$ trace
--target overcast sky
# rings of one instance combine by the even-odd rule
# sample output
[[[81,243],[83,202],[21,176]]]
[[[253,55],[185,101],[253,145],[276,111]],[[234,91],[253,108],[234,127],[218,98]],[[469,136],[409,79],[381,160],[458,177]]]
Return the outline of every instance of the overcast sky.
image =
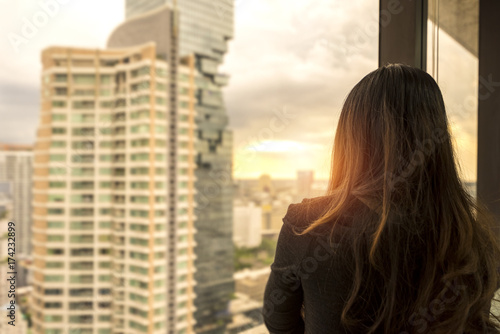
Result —
[[[237,178],[257,177],[264,172],[279,178],[294,178],[298,169],[313,169],[318,177],[326,177],[330,166],[330,156],[336,124],[344,98],[356,82],[377,67],[378,30],[377,25],[378,1],[368,0],[341,1],[337,0],[236,0],[235,39],[229,43],[229,51],[221,70],[231,76],[230,84],[224,90],[231,128],[234,132],[234,171]],[[2,118],[1,142],[33,144],[38,120],[39,101],[40,53],[43,48],[54,45],[103,48],[112,29],[124,19],[124,0],[65,0],[44,25],[30,32],[29,38],[21,40],[16,36],[23,36],[23,26],[40,18],[41,4],[53,0],[0,0],[0,26],[2,30],[0,41],[0,114]],[[459,129],[460,133],[473,133],[470,137],[460,135],[460,141],[471,156],[474,145],[469,143],[474,134],[473,124],[471,129]],[[467,90],[474,81],[473,72],[462,73]],[[473,157],[465,162],[468,169],[474,168]],[[463,57],[463,67],[467,68],[471,61]]]

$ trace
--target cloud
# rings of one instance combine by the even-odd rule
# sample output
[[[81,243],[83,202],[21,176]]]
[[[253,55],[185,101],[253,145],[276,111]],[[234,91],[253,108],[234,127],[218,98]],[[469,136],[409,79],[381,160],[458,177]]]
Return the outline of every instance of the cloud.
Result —
[[[369,0],[342,1],[338,0],[236,0],[235,37],[231,43],[222,70],[231,75],[230,85],[223,90],[234,138],[235,158],[240,159],[249,143],[266,141],[297,142],[309,148],[307,155],[271,152],[258,152],[252,164],[240,170],[253,176],[265,171],[278,176],[295,176],[295,169],[316,169],[328,164],[337,121],[345,97],[353,86],[365,75],[377,67],[378,35],[377,24],[378,2]],[[32,143],[35,138],[39,110],[40,54],[42,49],[55,45],[96,48],[104,47],[110,31],[124,19],[124,0],[109,0],[105,2],[97,0],[80,1],[72,0],[61,6],[59,11],[17,54],[6,37],[0,40],[0,110],[4,125],[0,140],[15,143]],[[440,82],[457,138],[461,157],[470,175],[475,175],[476,107],[467,102],[468,92],[476,91],[477,80],[474,76],[473,60],[443,34],[440,38]],[[39,0],[0,1],[0,11],[5,13],[2,23],[3,33],[20,32],[24,18],[31,20],[40,9]],[[285,109],[292,116],[285,126],[270,132],[270,125],[276,112]],[[235,170],[235,177],[245,175]]]
[[[310,157],[301,162],[302,168],[315,169],[318,161],[328,160],[336,125],[343,101],[350,90],[363,76],[377,67],[377,48],[378,34],[366,37],[364,44],[349,44],[342,31],[353,31],[357,28],[363,31],[363,26],[377,15],[378,5],[371,1],[359,0],[350,2],[311,0],[296,2],[277,0],[272,1],[255,0],[240,7],[242,12],[237,12],[235,38],[232,42],[223,69],[231,75],[230,85],[225,89],[225,99],[234,135],[236,160],[248,141],[258,139],[274,116],[275,110],[285,108],[294,116],[283,130],[272,134],[272,138],[264,137],[261,141],[267,139],[279,142],[298,142],[307,147],[321,147],[321,150],[309,150]],[[264,172],[281,170],[280,176],[295,176],[295,165],[288,159],[273,159],[273,167],[263,162],[264,152],[260,152],[260,163]],[[235,170],[235,177],[241,176],[242,172]]]
[[[109,32],[123,19],[124,5],[123,0],[109,0],[105,1],[93,0],[84,1],[70,0],[64,4],[60,4],[57,10],[52,7],[52,15],[47,15],[47,22],[43,21],[43,9],[40,4],[54,3],[52,0],[25,0],[23,1],[0,1],[0,12],[5,13],[2,17],[2,37],[0,41],[0,104],[0,113],[3,125],[0,140],[7,142],[32,144],[35,139],[36,128],[39,120],[39,89],[41,70],[41,51],[45,48],[51,46],[67,46],[97,48],[104,47]],[[27,38],[25,43],[19,45],[18,52],[6,36],[15,34],[24,38],[23,29],[27,21],[34,25],[36,30]],[[34,21],[37,16],[41,24],[35,25]]]

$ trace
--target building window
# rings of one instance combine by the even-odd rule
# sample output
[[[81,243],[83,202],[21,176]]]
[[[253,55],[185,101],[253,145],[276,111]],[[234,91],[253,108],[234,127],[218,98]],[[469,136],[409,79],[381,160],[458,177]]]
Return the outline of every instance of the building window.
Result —
[[[55,100],[57,101],[52,101],[52,107],[55,108],[65,108],[66,106],[66,102],[64,101]]]
[[[95,84],[95,75],[93,74],[74,74],[73,77],[73,83],[76,84]]]

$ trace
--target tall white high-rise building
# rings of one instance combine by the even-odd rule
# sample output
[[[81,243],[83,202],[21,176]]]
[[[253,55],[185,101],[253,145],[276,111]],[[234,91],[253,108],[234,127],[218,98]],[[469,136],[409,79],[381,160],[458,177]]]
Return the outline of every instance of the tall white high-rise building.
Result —
[[[18,256],[29,256],[31,252],[31,237],[32,215],[32,174],[33,154],[31,146],[21,145],[0,144],[0,181],[5,189],[0,189],[0,192],[4,193],[12,199],[12,209],[7,218],[15,222],[18,233],[17,244],[16,244]]]
[[[77,329],[79,334],[178,333],[193,333],[194,319],[194,240],[195,122],[194,98],[197,73],[192,56],[179,60],[162,55],[155,43],[151,43],[119,49],[103,50],[57,47],[49,48],[43,51],[42,95],[40,120],[35,151],[34,173],[33,284],[33,333],[68,334]]]
[[[257,206],[253,202],[248,204],[234,204],[234,209],[233,242],[239,247],[257,247],[261,244],[262,238],[262,208]]]

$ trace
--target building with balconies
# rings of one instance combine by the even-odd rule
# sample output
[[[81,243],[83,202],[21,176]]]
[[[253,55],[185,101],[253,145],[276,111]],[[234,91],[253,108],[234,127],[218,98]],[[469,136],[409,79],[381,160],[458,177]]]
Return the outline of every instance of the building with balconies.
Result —
[[[194,280],[195,190],[195,111],[194,107],[196,72],[193,57],[185,57],[179,62],[170,62],[160,55],[155,42],[121,49],[103,50],[57,47],[46,48],[42,55],[43,70],[40,120],[34,153],[33,218],[33,282],[32,305],[33,333],[66,334],[77,328],[80,334],[173,333],[192,333],[194,324]]]

